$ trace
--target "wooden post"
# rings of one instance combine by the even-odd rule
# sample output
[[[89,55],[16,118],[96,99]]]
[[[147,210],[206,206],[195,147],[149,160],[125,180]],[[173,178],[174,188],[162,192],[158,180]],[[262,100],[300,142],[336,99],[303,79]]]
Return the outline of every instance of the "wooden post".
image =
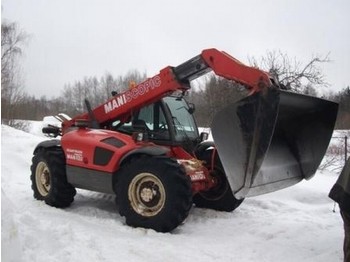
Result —
[[[345,137],[345,163],[346,163],[348,155],[346,154],[348,153],[347,150],[347,141],[348,137],[346,135]]]

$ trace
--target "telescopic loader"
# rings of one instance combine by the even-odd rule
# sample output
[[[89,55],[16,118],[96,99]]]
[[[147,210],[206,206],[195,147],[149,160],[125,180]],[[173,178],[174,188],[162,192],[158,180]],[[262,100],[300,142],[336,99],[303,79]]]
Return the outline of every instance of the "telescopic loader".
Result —
[[[44,133],[54,137],[61,136],[61,139],[54,139],[42,142],[35,148],[31,169],[32,188],[36,199],[43,200],[49,205],[57,207],[66,207],[72,204],[77,188],[115,194],[119,212],[130,226],[149,228],[162,232],[171,231],[185,220],[193,203],[197,206],[223,211],[231,211],[238,207],[246,197],[272,192],[293,185],[304,179],[310,179],[316,171],[324,155],[331,137],[337,114],[337,104],[326,100],[280,90],[280,85],[265,72],[245,65],[226,53],[213,49],[206,49],[199,55],[176,67],[167,66],[156,75],[120,94],[114,93],[109,100],[93,109],[86,100],[87,113],[72,118],[60,117],[62,123],[61,127],[50,126],[42,129]],[[225,108],[216,114],[211,126],[214,142],[204,141],[205,133],[199,134],[193,115],[194,107],[185,102],[183,96],[190,87],[190,81],[212,70],[217,75],[241,84],[249,90],[249,95]]]

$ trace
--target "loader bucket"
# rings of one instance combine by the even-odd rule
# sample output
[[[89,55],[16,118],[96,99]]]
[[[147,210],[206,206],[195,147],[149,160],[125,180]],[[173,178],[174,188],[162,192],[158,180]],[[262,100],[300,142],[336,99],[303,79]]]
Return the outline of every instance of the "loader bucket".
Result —
[[[275,89],[270,89],[247,97],[225,108],[215,116],[211,127],[214,140],[228,180],[234,196],[238,199],[275,191],[295,184],[304,179],[309,179],[313,176],[322,160],[331,138],[337,115],[338,104],[330,101],[308,96]]]

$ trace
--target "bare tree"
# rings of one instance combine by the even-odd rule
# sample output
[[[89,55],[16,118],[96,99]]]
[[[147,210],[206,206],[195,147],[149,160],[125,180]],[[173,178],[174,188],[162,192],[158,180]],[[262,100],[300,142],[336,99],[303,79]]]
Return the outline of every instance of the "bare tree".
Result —
[[[211,125],[212,120],[216,114],[218,112],[228,105],[237,101],[247,95],[247,91],[244,87],[237,83],[215,75],[209,75],[206,79],[202,87],[198,87],[199,90],[194,90],[190,93],[189,97],[189,101],[195,104],[196,108],[195,115],[197,120],[197,124],[203,127],[207,127]]]
[[[134,84],[138,84],[147,79],[146,73],[141,73],[137,70],[134,69],[129,71],[123,76],[118,79],[118,86],[122,92],[130,88],[130,84],[133,82]]]
[[[28,38],[27,34],[19,29],[16,23],[2,22],[1,29],[1,108],[2,110],[1,114],[2,120],[6,120],[9,125],[14,125],[13,119],[16,117],[17,110],[18,105],[22,103],[26,96],[23,90],[23,86],[21,77],[21,73],[19,65],[19,59],[22,54],[22,48]]]
[[[350,131],[348,130],[337,130],[333,135],[332,139],[328,148],[325,156],[319,168],[319,170],[328,170],[334,172],[334,171],[340,173],[350,151],[350,144],[347,143],[347,140],[350,136]]]
[[[101,77],[100,82],[100,84],[102,99],[106,100],[111,97],[112,91],[116,92],[120,92],[121,91],[118,86],[117,80],[115,79],[111,73],[107,72]]]
[[[336,129],[350,129],[350,85],[342,90],[336,93],[332,92],[325,96],[327,99],[335,101],[339,103],[338,115],[336,125]]]
[[[257,67],[269,72],[273,76],[288,90],[304,93],[305,92],[314,95],[315,91],[314,86],[323,86],[328,87],[329,85],[327,82],[320,66],[321,64],[330,62],[329,54],[323,57],[319,55],[315,55],[306,63],[301,62],[295,58],[291,58],[286,54],[279,51],[267,51],[266,56],[259,59],[252,57],[249,58],[249,63],[253,66]]]
[[[124,91],[129,87],[129,83],[132,81],[136,83],[139,83],[146,79],[146,75],[140,73],[136,70],[134,70],[129,72],[123,76],[114,77],[109,73],[107,73],[99,79],[96,77],[84,77],[84,79],[80,81],[77,81],[73,84],[66,84],[63,91],[59,101],[62,101],[62,105],[63,107],[61,112],[67,113],[69,115],[74,116],[81,113],[86,112],[86,106],[84,100],[87,99],[90,103],[93,108],[103,103],[112,97],[112,91],[120,92]]]

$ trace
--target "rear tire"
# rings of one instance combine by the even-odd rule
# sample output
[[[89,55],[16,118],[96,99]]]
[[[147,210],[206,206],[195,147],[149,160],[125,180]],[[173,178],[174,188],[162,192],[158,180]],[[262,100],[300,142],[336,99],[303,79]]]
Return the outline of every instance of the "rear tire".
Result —
[[[140,156],[131,160],[121,167],[120,171],[116,174],[117,178],[114,186],[117,196],[116,200],[119,207],[119,213],[126,218],[126,224],[135,227],[151,228],[159,232],[168,232],[174,229],[183,222],[188,215],[192,204],[192,194],[190,178],[186,174],[183,168],[174,160],[167,157],[162,157]]]
[[[46,149],[42,148],[37,150],[32,159],[31,172],[32,189],[34,193],[34,198],[38,200],[44,200],[46,204],[51,206],[63,208],[63,207],[67,207],[73,202],[76,191],[74,187],[67,182],[65,166],[65,159],[63,151],[57,148]]]
[[[214,210],[230,212],[234,210],[242,203],[244,199],[239,200],[235,198],[226,177],[223,167],[219,158],[216,153],[214,161],[214,167],[210,174],[217,180],[217,185],[213,188],[207,191],[197,193],[193,198],[193,201],[197,207],[204,208],[214,209]],[[210,170],[211,158],[213,150],[206,150],[196,154],[199,160],[204,160],[209,170]]]

